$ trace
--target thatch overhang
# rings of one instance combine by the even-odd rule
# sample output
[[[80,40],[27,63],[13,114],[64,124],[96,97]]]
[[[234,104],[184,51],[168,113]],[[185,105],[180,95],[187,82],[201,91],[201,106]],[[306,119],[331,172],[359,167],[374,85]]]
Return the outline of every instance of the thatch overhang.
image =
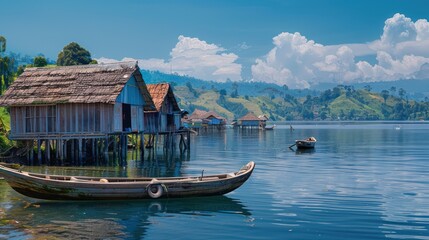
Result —
[[[261,119],[256,116],[253,112],[249,112],[249,113],[237,120],[242,121],[261,121]]]
[[[194,120],[200,119],[204,119],[206,115],[208,112],[203,110],[197,109],[195,109],[193,113],[187,118],[191,120],[192,120],[196,119]]]
[[[50,105],[66,103],[99,103],[114,104],[118,96],[131,76],[134,76],[142,94],[146,102],[145,110],[155,110],[154,105],[143,79],[139,68],[135,62],[122,62],[118,63],[70,66],[58,67],[28,68],[17,78],[0,98],[0,106],[18,106],[41,105]]]
[[[172,103],[172,108],[174,112],[180,112],[181,110],[179,107],[174,94],[170,85],[171,84],[165,83],[160,83],[158,84],[147,84],[147,88],[153,101],[157,111],[160,112],[163,105],[167,100],[171,105]]]

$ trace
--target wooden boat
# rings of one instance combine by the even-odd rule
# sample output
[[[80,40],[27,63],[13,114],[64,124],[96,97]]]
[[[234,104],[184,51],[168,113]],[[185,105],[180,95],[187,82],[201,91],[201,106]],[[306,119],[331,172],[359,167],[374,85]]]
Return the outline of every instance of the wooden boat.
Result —
[[[31,173],[0,166],[0,173],[14,190],[24,195],[35,198],[51,200],[110,200],[129,199],[162,198],[191,197],[221,195],[228,193],[238,188],[249,178],[253,171],[255,166],[255,162],[249,162],[238,171],[230,173],[215,175],[187,177],[134,178],[108,177],[110,178],[75,176],[51,175],[45,174]]]
[[[304,140],[297,140],[295,141],[295,145],[296,145],[298,149],[305,149],[314,148],[317,141],[316,138],[312,137],[310,137]]]
[[[276,125],[267,125],[267,127],[266,125],[264,129],[267,130],[273,130],[274,129]]]

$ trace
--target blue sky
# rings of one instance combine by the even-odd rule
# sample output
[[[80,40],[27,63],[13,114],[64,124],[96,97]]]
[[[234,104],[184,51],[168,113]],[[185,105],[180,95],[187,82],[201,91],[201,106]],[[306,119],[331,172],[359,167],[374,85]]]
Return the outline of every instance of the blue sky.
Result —
[[[429,1],[421,0],[323,0],[220,0],[214,1],[192,0],[159,0],[155,1],[137,0],[90,0],[59,1],[47,0],[31,1],[15,0],[1,2],[0,33],[8,39],[8,50],[32,55],[40,53],[54,60],[63,47],[74,40],[92,53],[92,57],[102,62],[137,60],[142,68],[182,74],[215,81],[238,80],[253,80],[271,82],[296,88],[303,88],[325,81],[344,83],[429,77],[429,28],[429,10]]]

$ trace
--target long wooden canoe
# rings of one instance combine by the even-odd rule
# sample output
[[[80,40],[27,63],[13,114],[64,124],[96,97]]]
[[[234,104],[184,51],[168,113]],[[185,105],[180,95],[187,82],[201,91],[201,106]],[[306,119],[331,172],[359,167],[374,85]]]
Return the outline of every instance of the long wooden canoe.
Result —
[[[238,171],[224,174],[188,177],[135,178],[109,177],[104,178],[100,177],[71,176],[40,174],[21,171],[2,166],[0,166],[0,173],[14,190],[24,195],[35,198],[51,200],[109,200],[130,199],[163,198],[194,197],[203,196],[222,195],[230,192],[238,188],[249,178],[253,171],[255,166],[255,162],[249,162]]]

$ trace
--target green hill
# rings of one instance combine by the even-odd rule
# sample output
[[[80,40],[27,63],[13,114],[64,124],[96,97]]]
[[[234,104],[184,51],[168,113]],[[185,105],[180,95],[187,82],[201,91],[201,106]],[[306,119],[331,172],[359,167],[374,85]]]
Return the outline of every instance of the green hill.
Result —
[[[308,95],[304,97],[296,97],[289,95],[287,91],[278,92],[269,96],[265,95],[255,96],[243,96],[236,94],[232,91],[212,89],[194,89],[189,83],[188,86],[175,87],[175,93],[179,101],[181,108],[186,109],[191,113],[196,109],[208,110],[212,110],[217,112],[221,115],[230,120],[236,119],[250,112],[260,115],[265,114],[272,120],[276,121],[293,120],[428,120],[429,116],[429,102],[409,100],[405,98],[392,95],[386,92],[382,93],[371,92],[364,89],[355,90],[352,86],[338,86],[320,93],[319,96]]]

